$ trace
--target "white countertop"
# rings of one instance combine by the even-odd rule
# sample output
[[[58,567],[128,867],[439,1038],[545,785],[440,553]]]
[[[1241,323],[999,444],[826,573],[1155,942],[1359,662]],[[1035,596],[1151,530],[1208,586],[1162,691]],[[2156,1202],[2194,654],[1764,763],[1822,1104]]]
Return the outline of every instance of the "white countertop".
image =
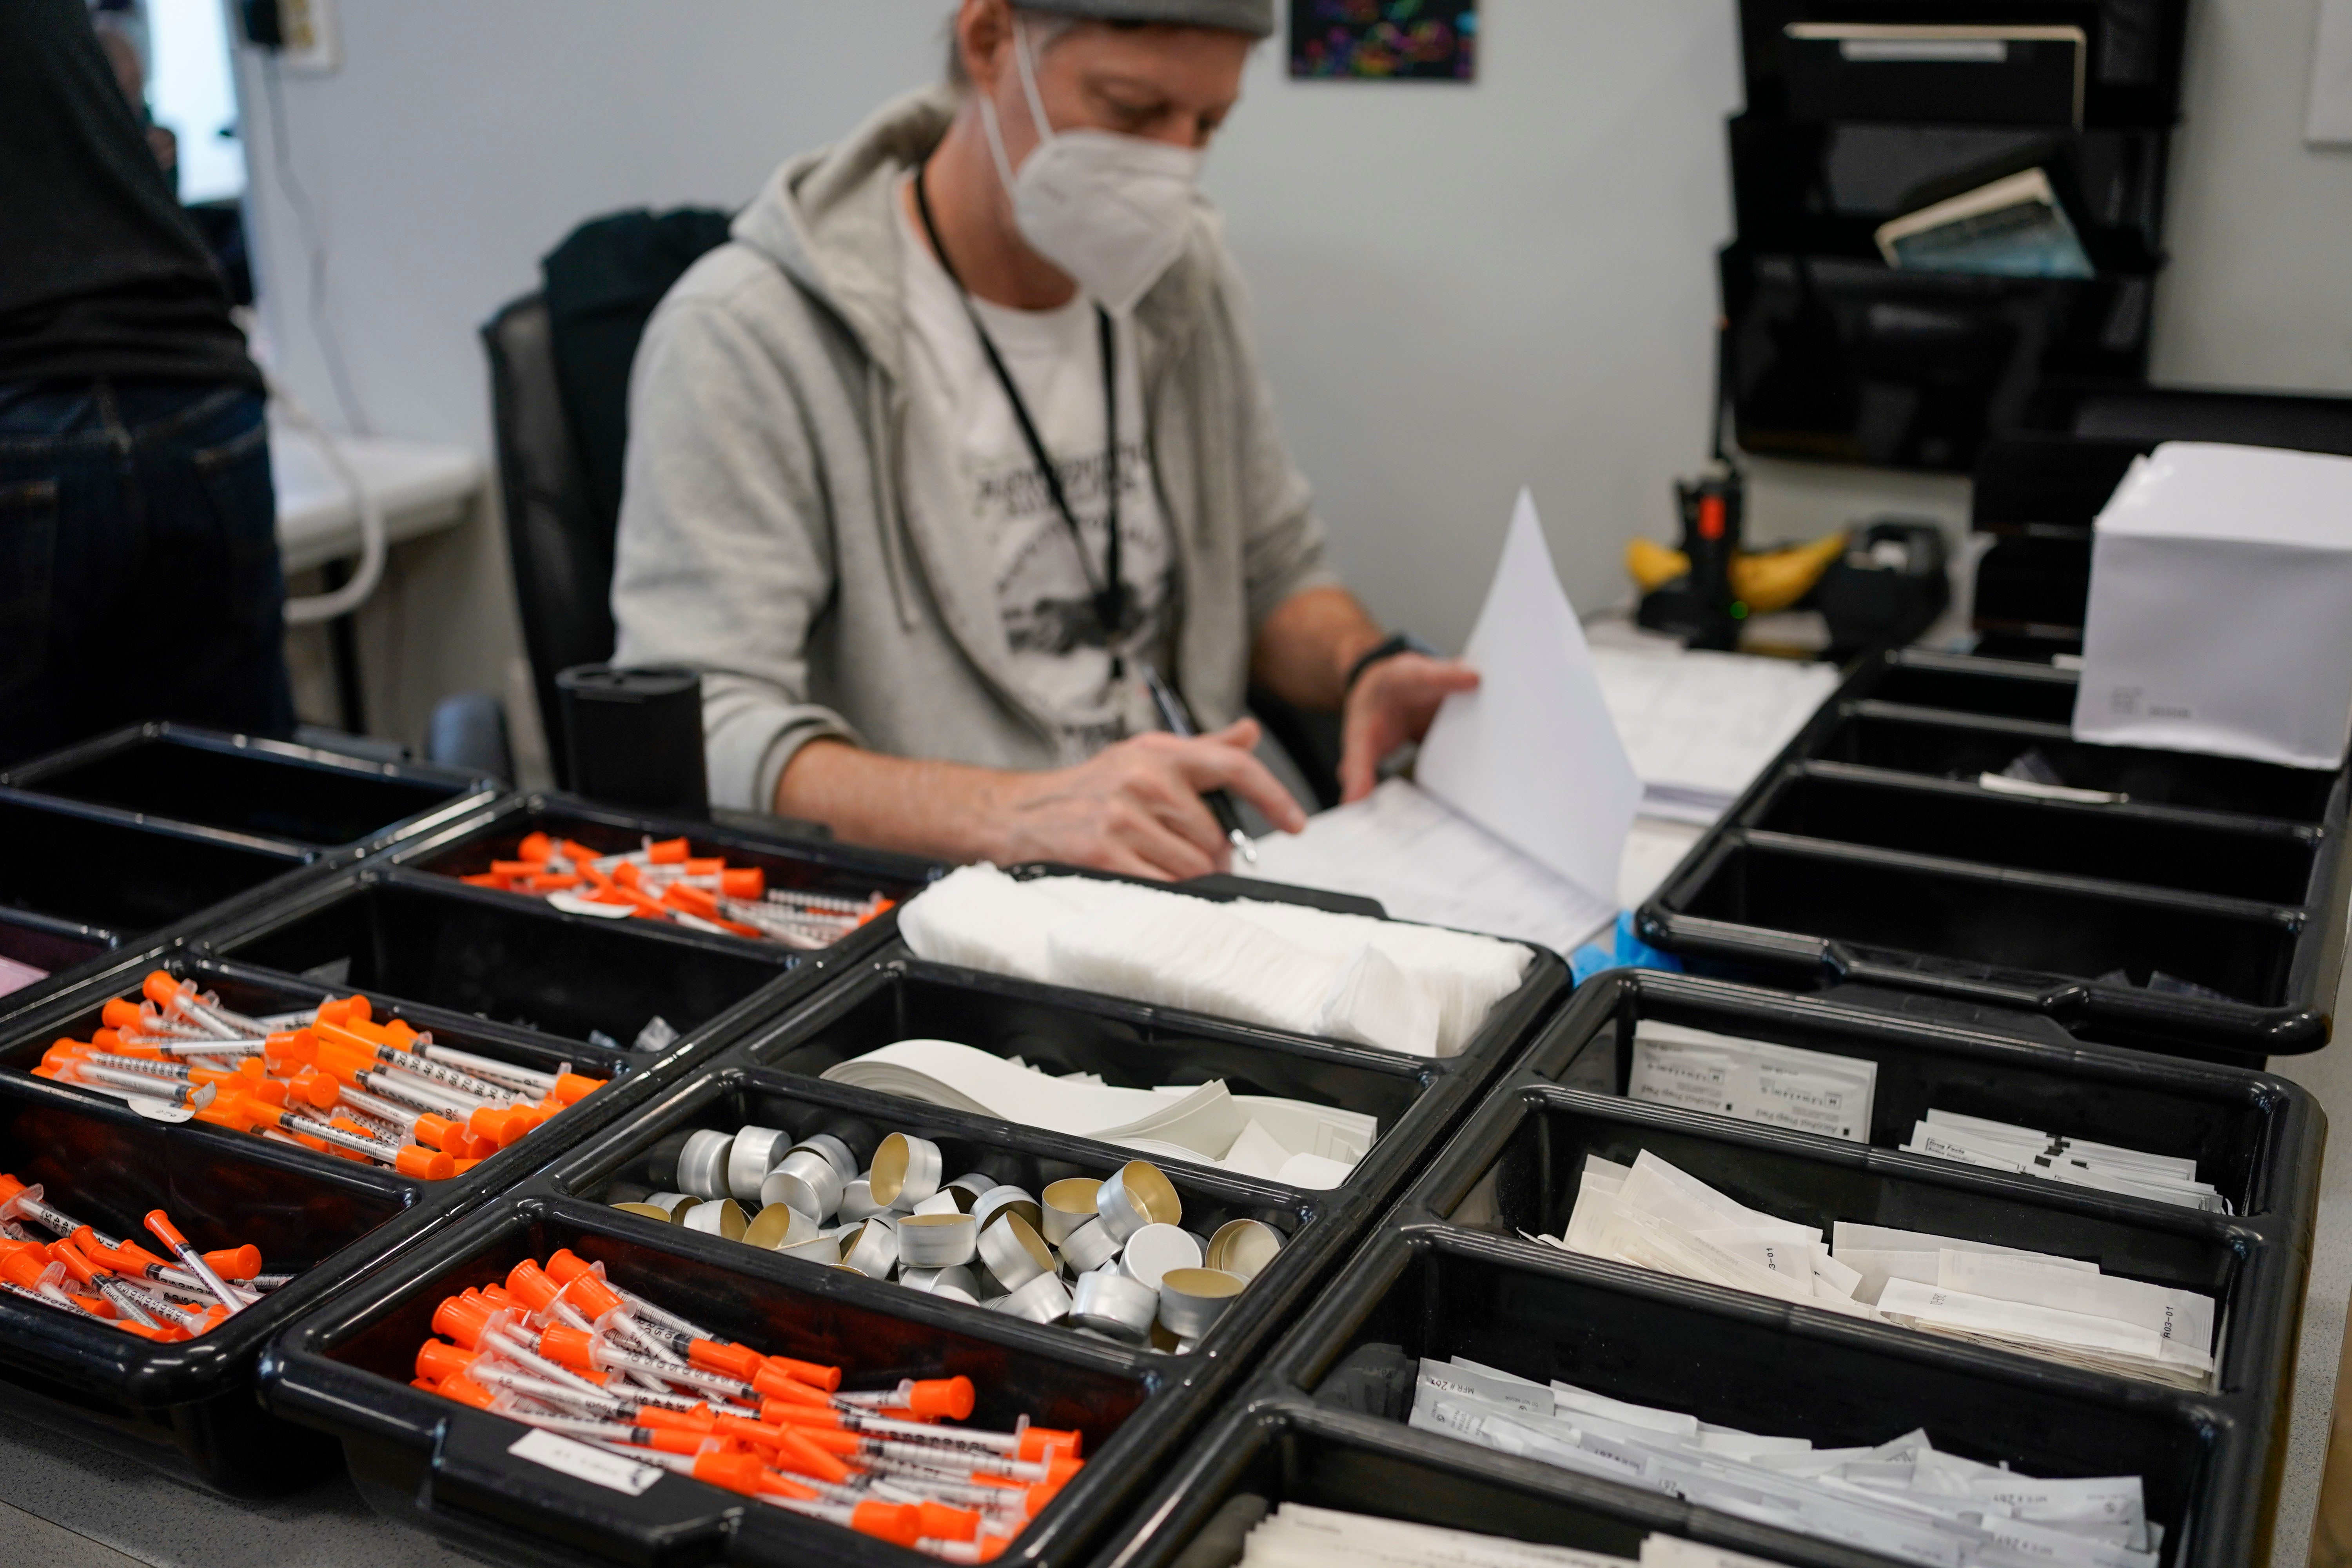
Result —
[[[378,437],[340,437],[346,458],[360,479],[382,502],[389,542],[395,543],[457,525],[467,516],[487,476],[483,463],[467,448]],[[278,531],[284,568],[289,574],[360,552],[358,503],[309,436],[284,426],[273,426],[270,447],[278,511]]]

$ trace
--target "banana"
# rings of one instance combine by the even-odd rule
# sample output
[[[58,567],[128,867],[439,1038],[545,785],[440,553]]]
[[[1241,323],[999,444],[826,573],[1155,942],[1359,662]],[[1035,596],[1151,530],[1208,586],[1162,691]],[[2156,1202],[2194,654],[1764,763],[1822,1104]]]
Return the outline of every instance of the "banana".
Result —
[[[1843,530],[1807,544],[1759,554],[1735,555],[1728,577],[1735,595],[1748,605],[1751,614],[1769,614],[1790,606],[1804,596],[1844,551],[1850,535]]]
[[[1689,571],[1689,563],[1686,554],[1644,537],[1636,537],[1629,541],[1625,548],[1625,565],[1643,592],[1651,592]]]
[[[1729,571],[1730,589],[1752,614],[1767,614],[1786,608],[1801,598],[1845,550],[1850,533],[1842,530],[1806,544],[1765,552],[1735,554]],[[1644,537],[1634,537],[1625,545],[1625,566],[1643,592],[1650,593],[1689,572],[1687,554]]]

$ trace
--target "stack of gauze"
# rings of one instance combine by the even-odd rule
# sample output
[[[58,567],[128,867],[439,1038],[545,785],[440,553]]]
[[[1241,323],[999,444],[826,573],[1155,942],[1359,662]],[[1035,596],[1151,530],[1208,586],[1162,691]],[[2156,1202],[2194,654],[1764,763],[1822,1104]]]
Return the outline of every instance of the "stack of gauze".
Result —
[[[1541,1384],[1457,1357],[1449,1363],[1421,1362],[1410,1425],[1573,1471],[1622,1482],[1809,1536],[1849,1543],[1889,1558],[1959,1568],[2016,1568],[2027,1562],[2085,1564],[2095,1568],[2157,1568],[2164,1531],[2147,1517],[2140,1477],[2040,1479],[1938,1450],[1922,1429],[1873,1447],[1818,1449],[1807,1438],[1762,1435],[1700,1421],[1689,1414],[1623,1402],[1562,1382]]]
[[[1858,1317],[1879,1320],[2086,1367],[2199,1390],[2211,1385],[2215,1302],[2200,1293],[2103,1275],[2096,1263],[1970,1240],[1838,1222],[1827,1246],[1822,1231],[1746,1207],[1644,1150],[1630,1167],[1588,1154],[1565,1237],[1537,1237],[1556,1247]]]
[[[1534,954],[1523,945],[1434,928],[1254,900],[1215,901],[1119,881],[1072,877],[1017,879],[984,864],[958,868],[901,909],[899,931],[919,958],[1426,1057],[1450,1057],[1463,1051],[1493,1005],[1517,987]]]
[[[1637,1561],[1579,1548],[1538,1544],[1484,1534],[1286,1502],[1255,1526],[1244,1542],[1240,1568],[1356,1568],[1367,1563],[1402,1568],[1774,1568],[1764,1560],[1655,1533],[1644,1539]]]
[[[2046,1132],[2030,1128],[1932,1109],[1915,1126],[1904,1151],[2221,1214],[2231,1212],[2229,1203],[2213,1184],[2199,1180],[2194,1159],[2161,1155]]]

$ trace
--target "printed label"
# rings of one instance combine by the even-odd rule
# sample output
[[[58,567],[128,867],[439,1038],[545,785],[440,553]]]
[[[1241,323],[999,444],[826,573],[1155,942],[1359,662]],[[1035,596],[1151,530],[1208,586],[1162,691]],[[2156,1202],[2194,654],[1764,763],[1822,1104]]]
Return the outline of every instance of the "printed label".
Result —
[[[542,1430],[533,1430],[509,1447],[508,1453],[604,1488],[634,1496],[640,1496],[666,1473],[661,1468],[635,1462],[620,1456]]]

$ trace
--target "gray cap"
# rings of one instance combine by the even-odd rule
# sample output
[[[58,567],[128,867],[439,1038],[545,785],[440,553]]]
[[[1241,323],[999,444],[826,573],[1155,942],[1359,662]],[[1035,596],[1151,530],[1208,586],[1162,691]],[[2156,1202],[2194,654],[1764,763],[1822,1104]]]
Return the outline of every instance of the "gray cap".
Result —
[[[1268,37],[1275,29],[1274,0],[1013,0],[1019,9],[1086,19],[1215,27],[1240,32],[1257,37]]]

